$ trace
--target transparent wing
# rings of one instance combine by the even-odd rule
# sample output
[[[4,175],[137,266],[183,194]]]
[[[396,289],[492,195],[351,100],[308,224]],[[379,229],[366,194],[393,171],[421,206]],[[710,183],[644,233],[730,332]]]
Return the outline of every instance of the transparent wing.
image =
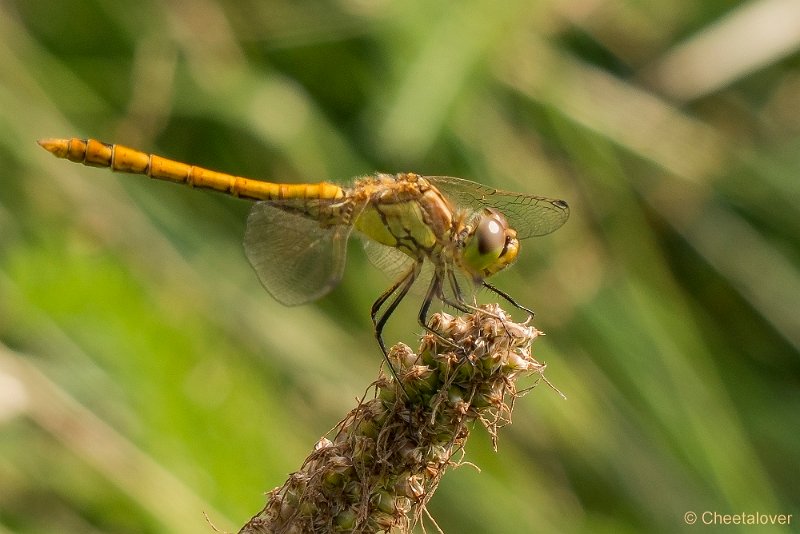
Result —
[[[260,281],[274,298],[285,305],[298,305],[318,299],[332,290],[342,278],[346,259],[346,244],[353,226],[342,224],[323,227],[316,220],[278,208],[269,201],[255,203],[248,217],[244,241],[245,252]]]
[[[566,221],[569,215],[569,208],[566,201],[500,190],[459,178],[443,176],[425,176],[431,183],[458,206],[477,210],[487,207],[495,208],[505,216],[520,239],[548,234],[561,227]]]
[[[372,240],[363,235],[363,246],[369,260],[372,264],[380,270],[386,273],[390,278],[394,279],[405,273],[409,270],[410,266],[415,260],[408,255],[396,248],[385,245]]]

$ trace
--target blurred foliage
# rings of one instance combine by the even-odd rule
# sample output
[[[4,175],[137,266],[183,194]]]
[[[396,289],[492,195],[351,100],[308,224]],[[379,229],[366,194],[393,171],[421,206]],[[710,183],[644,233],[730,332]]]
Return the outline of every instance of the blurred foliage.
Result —
[[[447,474],[429,509],[445,532],[672,532],[681,528],[685,511],[793,513],[796,527],[800,490],[800,314],[800,92],[798,4],[792,0],[673,2],[409,2],[342,0],[337,2],[229,1],[60,2],[0,0],[0,525],[0,530],[15,532],[195,532],[208,530],[203,512],[220,528],[235,529],[263,506],[263,492],[279,485],[376,376],[381,357],[372,336],[368,307],[388,282],[353,244],[344,283],[316,305],[284,309],[261,290],[240,249],[248,203],[58,161],[35,145],[38,137],[92,136],[236,174],[290,182],[345,179],[377,170],[458,176],[509,189],[568,199],[573,210],[569,223],[552,236],[525,241],[519,264],[494,282],[537,311],[536,326],[550,334],[536,345],[536,357],[550,364],[548,376],[569,398],[540,387],[518,404],[513,425],[500,432],[499,453],[476,431],[466,456],[483,471],[462,468]],[[387,331],[387,341],[414,342],[416,303],[403,304]]]

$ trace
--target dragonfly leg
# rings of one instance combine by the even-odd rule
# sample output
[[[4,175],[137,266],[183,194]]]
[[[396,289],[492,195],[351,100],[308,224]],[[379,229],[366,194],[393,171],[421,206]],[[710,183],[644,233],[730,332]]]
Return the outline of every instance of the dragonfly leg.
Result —
[[[464,313],[472,313],[476,312],[487,313],[486,310],[477,307],[466,302],[461,291],[461,289],[456,277],[455,272],[449,271],[447,274],[449,283],[453,294],[453,298],[448,297],[440,287],[440,294],[439,298],[446,304],[455,308]]]
[[[374,302],[371,309],[371,316],[374,327],[374,333],[386,361],[394,378],[399,381],[397,374],[391,362],[388,357],[388,352],[383,341],[382,332],[385,325],[391,315],[410,289],[419,274],[421,267],[421,262],[415,262],[409,271],[401,277]],[[385,310],[379,315],[381,309],[388,300],[389,303]]]
[[[444,295],[441,296],[442,301],[447,304],[463,311],[474,312],[479,311],[499,319],[500,317],[495,316],[485,310],[470,304],[465,301],[461,292],[460,287],[454,273],[448,272],[450,283],[455,299],[453,300],[448,298]],[[483,287],[491,291],[504,299],[515,307],[529,314],[531,319],[536,314],[530,309],[520,304],[506,292],[483,280],[481,283]]]
[[[433,276],[418,314],[418,323],[426,330],[437,335],[439,334],[427,325],[428,321],[427,317],[430,306],[434,296],[438,296],[440,292],[439,288],[441,284],[439,273],[437,272]]]
[[[505,324],[505,319],[482,308],[480,308],[475,304],[470,304],[465,301],[461,292],[455,273],[451,271],[448,276],[455,300],[455,302],[451,302],[445,295],[441,297],[443,301],[452,306],[457,306],[472,312],[479,312],[494,318],[500,320],[507,332],[509,332]],[[533,312],[521,306],[517,303],[506,293],[483,281],[482,284],[507,300],[516,307],[523,309],[531,314],[531,318]]]
[[[452,341],[444,337],[438,332],[428,325],[428,314],[431,303],[434,297],[438,298],[446,303],[442,290],[442,274],[438,271],[434,274],[421,307],[418,316],[418,323],[427,331],[434,335],[442,343],[451,347],[456,348],[456,344]],[[455,303],[451,304],[447,303],[463,312],[469,312]]]
[[[466,302],[454,271],[450,270],[448,273],[449,284],[453,293],[454,300],[457,305],[456,307],[462,311],[468,313],[476,310],[475,306],[470,307]],[[445,296],[442,291],[442,298],[445,302]]]
[[[445,275],[441,271],[437,270],[432,280],[420,310],[418,317],[418,323],[429,332],[435,335],[441,342],[452,347],[457,347],[453,342],[445,338],[438,332],[427,324],[427,315],[432,301],[434,297],[438,298],[443,303],[463,313],[479,312],[484,313],[488,312],[465,302],[454,273],[451,271]],[[452,299],[445,294],[442,285],[442,280],[446,275],[456,298]]]
[[[517,308],[529,314],[531,318],[535,316],[534,311],[520,304],[512,297],[507,293],[503,291],[489,283],[484,281],[482,284],[485,288],[493,292],[504,299]]]

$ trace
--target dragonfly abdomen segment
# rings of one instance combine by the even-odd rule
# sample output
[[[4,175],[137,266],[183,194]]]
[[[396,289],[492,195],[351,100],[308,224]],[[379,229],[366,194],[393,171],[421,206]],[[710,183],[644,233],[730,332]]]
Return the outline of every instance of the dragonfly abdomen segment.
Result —
[[[325,182],[313,184],[280,184],[250,179],[210,170],[200,167],[179,162],[116,144],[105,143],[94,139],[47,139],[39,141],[40,145],[58,157],[89,166],[106,167],[119,172],[145,175],[152,178],[216,191],[251,200],[328,199],[340,199],[345,194],[339,186]]]

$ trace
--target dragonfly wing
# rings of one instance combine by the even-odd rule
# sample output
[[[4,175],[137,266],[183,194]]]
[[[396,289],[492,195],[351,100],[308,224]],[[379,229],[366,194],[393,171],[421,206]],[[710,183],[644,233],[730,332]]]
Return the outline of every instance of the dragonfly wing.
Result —
[[[403,274],[408,272],[411,263],[415,261],[408,255],[396,248],[382,244],[365,237],[363,239],[363,246],[369,260],[372,264],[393,279],[398,277]]]
[[[566,202],[561,200],[500,190],[459,178],[443,176],[425,176],[428,180],[457,206],[478,210],[487,207],[495,208],[505,216],[520,239],[548,234],[561,227],[566,221],[569,215],[569,208]]]
[[[381,244],[364,237],[363,246],[370,263],[386,274],[392,281],[397,280],[410,270],[411,264],[417,261],[398,249]],[[435,273],[435,267],[431,261],[424,261],[416,280],[410,289],[410,293],[417,296],[425,296],[429,284]]]
[[[347,225],[335,225],[324,227],[316,220],[277,207],[268,202],[258,202],[251,208],[247,222],[244,241],[245,252],[260,281],[274,298],[285,305],[298,305],[318,299],[332,290],[342,278],[346,259],[346,244],[353,226]]]

